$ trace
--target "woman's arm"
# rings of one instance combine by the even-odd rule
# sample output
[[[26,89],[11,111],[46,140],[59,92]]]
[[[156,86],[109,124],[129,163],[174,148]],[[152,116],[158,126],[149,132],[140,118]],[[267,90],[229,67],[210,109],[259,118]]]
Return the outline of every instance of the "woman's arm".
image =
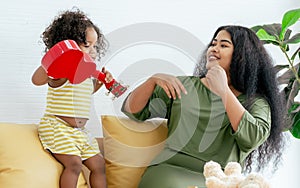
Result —
[[[242,117],[246,110],[238,100],[236,96],[234,94],[229,88],[223,95],[222,98],[223,104],[224,104],[227,115],[231,123],[232,128],[234,131],[234,132],[238,130],[238,127],[242,118]]]
[[[125,102],[124,109],[127,112],[132,113],[136,113],[140,111],[144,108],[152,94],[156,86],[157,85],[161,87],[165,91],[169,98],[173,98],[176,99],[176,97],[181,98],[181,92],[187,93],[186,90],[182,84],[179,80],[179,79],[174,76],[165,74],[155,74],[148,79],[142,84],[134,90],[130,94]]]
[[[239,124],[242,118],[242,117],[246,110],[238,100],[236,96],[241,93],[231,87],[230,89],[230,82],[227,77],[224,69],[216,62],[217,63],[212,63],[208,64],[207,68],[208,70],[207,74],[204,80],[212,92],[213,92],[221,97],[228,117],[230,121],[233,130],[237,132],[238,126]]]

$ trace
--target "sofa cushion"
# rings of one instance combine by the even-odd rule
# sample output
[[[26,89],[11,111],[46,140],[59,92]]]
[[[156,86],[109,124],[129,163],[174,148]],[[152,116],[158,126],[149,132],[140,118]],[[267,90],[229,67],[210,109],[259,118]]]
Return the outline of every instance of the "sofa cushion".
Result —
[[[63,167],[60,163],[59,163],[47,152],[43,149],[38,137],[37,129],[37,125],[31,124],[0,123],[0,183],[1,187],[10,188],[59,188],[59,180]],[[80,174],[77,188],[86,188],[88,187],[83,175],[84,174]]]
[[[122,187],[127,188],[136,188],[145,169],[151,161],[161,150],[163,148],[167,133],[166,121],[162,120],[153,120],[146,122],[141,122],[139,123],[126,117],[121,117],[106,115],[101,116],[104,137],[103,142],[104,150],[104,154],[106,162],[106,171],[108,188],[118,188]]]

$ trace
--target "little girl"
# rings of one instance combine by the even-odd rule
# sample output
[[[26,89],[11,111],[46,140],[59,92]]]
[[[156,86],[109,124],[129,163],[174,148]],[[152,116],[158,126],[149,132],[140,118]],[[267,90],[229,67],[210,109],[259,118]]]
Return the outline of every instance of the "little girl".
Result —
[[[91,138],[85,126],[89,118],[89,113],[91,102],[91,95],[97,91],[103,84],[103,83],[95,79],[89,78],[78,84],[71,84],[67,78],[54,79],[48,76],[44,69],[41,65],[34,73],[32,77],[33,84],[38,85],[48,84],[47,103],[45,114],[41,119],[38,130],[39,132],[39,137],[44,148],[49,151],[64,167],[63,171],[60,178],[60,188],[76,188],[79,175],[82,169],[82,163],[90,170],[90,184],[92,188],[106,188],[105,165],[103,157],[101,156],[98,144],[95,138]],[[106,43],[103,35],[97,26],[80,10],[74,10],[70,11],[66,11],[57,16],[41,35],[46,47],[45,52],[46,52],[57,43],[67,39],[75,41],[83,52],[87,53],[95,60],[100,58],[104,53],[106,48]],[[106,75],[105,81],[109,82],[113,79],[110,73],[103,69],[103,71]]]

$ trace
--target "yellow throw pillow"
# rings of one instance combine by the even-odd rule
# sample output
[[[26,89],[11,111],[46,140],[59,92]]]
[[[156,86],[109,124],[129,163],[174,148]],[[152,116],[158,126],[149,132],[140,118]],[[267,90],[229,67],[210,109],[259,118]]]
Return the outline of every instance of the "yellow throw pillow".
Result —
[[[153,158],[161,151],[164,145],[167,134],[166,120],[153,120],[145,122],[137,122],[125,117],[121,117],[106,115],[101,116],[104,137],[103,142],[104,150],[104,154],[106,162],[106,172],[108,188],[118,188],[122,187],[127,188],[136,188],[144,171]]]
[[[37,129],[37,125],[31,124],[0,123],[0,187],[7,188],[59,188],[59,179],[63,168],[61,164],[56,161],[50,154],[43,149],[38,137]],[[78,181],[78,188],[86,188],[88,187],[83,175],[81,174]]]

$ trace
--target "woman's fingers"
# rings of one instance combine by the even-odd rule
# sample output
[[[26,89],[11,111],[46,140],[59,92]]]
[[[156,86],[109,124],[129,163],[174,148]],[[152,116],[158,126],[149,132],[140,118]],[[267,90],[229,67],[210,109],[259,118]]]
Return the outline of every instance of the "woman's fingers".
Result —
[[[187,92],[185,88],[179,79],[174,76],[165,74],[157,74],[153,77],[156,77],[158,81],[157,80],[157,85],[158,85],[163,88],[165,92],[168,96],[170,98],[176,99],[177,97],[180,98],[181,98],[181,92],[187,94]]]
[[[210,68],[207,73],[206,78],[208,85],[209,89],[219,96],[222,96],[225,92],[228,86],[228,83],[226,73],[224,69],[220,66],[218,65],[217,65],[210,67]]]
[[[178,78],[175,77],[173,81],[172,82],[171,87],[170,85],[171,92],[173,99],[177,99],[176,98],[177,95],[180,100],[181,98],[181,94],[182,92],[186,94],[187,94],[186,90],[183,85]]]
[[[173,99],[177,99],[176,98],[177,95],[180,99],[180,92],[179,95],[176,91],[178,90],[176,88],[178,87],[173,83],[167,83],[167,86],[171,94],[171,96]]]
[[[174,98],[174,97],[171,93],[170,88],[166,85],[168,84],[164,84],[160,87],[162,87],[169,98]]]
[[[176,90],[177,92],[177,93],[181,94],[181,92],[184,92],[182,93],[187,94],[187,92],[185,88],[181,82],[177,77],[175,80],[177,86],[178,86]]]

